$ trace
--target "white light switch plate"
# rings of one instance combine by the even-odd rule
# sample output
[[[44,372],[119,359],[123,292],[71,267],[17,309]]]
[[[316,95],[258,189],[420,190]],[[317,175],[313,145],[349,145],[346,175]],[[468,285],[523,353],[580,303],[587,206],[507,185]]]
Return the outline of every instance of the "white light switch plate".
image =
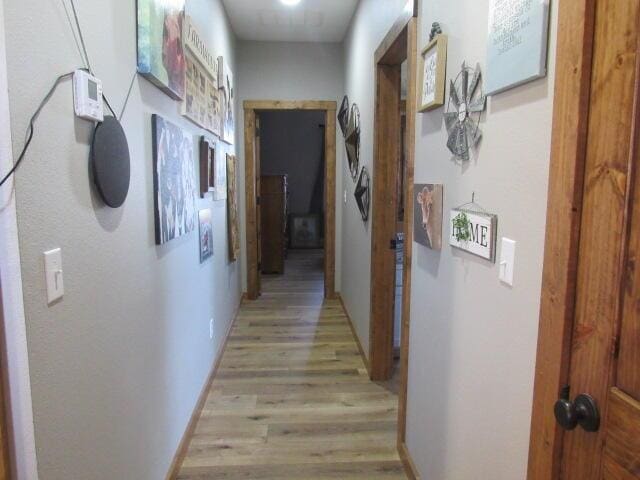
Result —
[[[44,252],[45,271],[47,290],[47,300],[49,304],[61,298],[64,294],[64,286],[62,264],[61,249],[59,248]]]
[[[344,204],[347,204],[347,190],[345,189],[343,194],[344,200]]]
[[[514,278],[514,267],[515,259],[516,241],[506,238],[502,238],[501,249],[501,255],[499,267],[500,271],[499,277],[501,281],[508,285],[513,286]]]

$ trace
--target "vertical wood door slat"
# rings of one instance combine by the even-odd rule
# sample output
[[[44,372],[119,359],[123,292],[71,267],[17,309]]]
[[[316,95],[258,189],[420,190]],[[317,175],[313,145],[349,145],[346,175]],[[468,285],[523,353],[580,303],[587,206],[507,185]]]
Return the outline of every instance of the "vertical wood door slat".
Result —
[[[581,393],[589,393],[597,400],[606,419],[607,399],[613,376],[615,343],[619,320],[619,290],[621,283],[621,243],[625,230],[625,214],[630,163],[629,154],[631,135],[637,40],[638,0],[601,0],[597,2],[594,57],[584,190],[583,208],[578,269],[577,292],[570,375],[571,397]],[[562,480],[601,480],[601,461],[606,427],[594,434],[578,429],[565,434],[562,473]],[[615,101],[611,101],[611,95],[616,95]]]

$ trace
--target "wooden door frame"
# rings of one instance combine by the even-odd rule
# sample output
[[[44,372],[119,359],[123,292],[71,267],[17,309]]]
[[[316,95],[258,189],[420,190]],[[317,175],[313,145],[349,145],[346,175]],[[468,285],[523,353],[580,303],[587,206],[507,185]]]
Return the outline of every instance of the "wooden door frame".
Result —
[[[544,259],[539,328],[531,425],[528,471],[527,480],[546,480],[559,478],[562,454],[563,430],[557,425],[552,410],[563,386],[568,382],[575,303],[585,167],[587,146],[596,4],[595,0],[572,0],[559,2],[558,24],[563,26],[558,31],[553,121]]]
[[[419,478],[406,446],[406,422],[410,321],[411,277],[413,227],[413,202],[409,201],[413,195],[417,102],[418,22],[417,2],[409,0],[402,13],[394,23],[374,54],[376,99],[375,103],[374,156],[372,195],[371,307],[370,320],[369,373],[372,380],[386,380],[392,375],[393,347],[393,311],[395,288],[389,283],[395,279],[395,253],[389,249],[389,242],[396,234],[397,190],[398,160],[400,156],[400,96],[392,93],[400,90],[400,65],[405,58],[408,63],[408,86],[406,115],[405,206],[403,227],[404,241],[400,365],[400,379],[398,413],[398,451],[410,478]],[[397,111],[397,115],[387,113]]]
[[[262,111],[300,111],[307,110],[324,111],[326,116],[325,141],[325,171],[324,200],[325,212],[324,225],[325,229],[324,258],[324,294],[326,299],[337,299],[335,289],[336,217],[336,118],[337,102],[311,100],[297,101],[261,100],[248,100],[243,103],[244,115],[245,199],[245,213],[247,272],[247,299],[256,300],[259,295],[260,273],[258,267],[257,211],[256,170],[254,162],[256,151],[255,139],[256,135],[256,113]]]

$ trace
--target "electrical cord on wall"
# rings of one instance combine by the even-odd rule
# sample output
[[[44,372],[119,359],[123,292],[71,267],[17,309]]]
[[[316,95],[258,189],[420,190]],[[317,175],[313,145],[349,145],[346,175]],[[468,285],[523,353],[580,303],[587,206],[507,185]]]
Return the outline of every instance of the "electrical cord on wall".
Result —
[[[64,79],[72,77],[74,72],[69,72],[58,77],[46,95],[43,99],[30,119],[26,137],[26,140],[22,150],[17,160],[7,174],[0,181],[0,186],[1,188],[17,170],[24,158],[33,138],[35,130],[35,123],[37,118],[54,93],[58,86]]]

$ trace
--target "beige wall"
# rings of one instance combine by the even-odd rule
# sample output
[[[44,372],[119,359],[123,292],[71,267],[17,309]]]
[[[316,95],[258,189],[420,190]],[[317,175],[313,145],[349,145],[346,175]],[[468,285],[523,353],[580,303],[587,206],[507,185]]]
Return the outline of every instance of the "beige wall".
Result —
[[[70,82],[62,84],[38,120],[34,141],[17,176],[17,210],[39,472],[40,479],[119,479],[158,480],[164,476],[240,299],[239,265],[227,261],[226,203],[199,199],[198,208],[213,208],[215,258],[200,266],[197,231],[159,248],[154,243],[151,114],[158,113],[192,132],[195,146],[201,131],[179,116],[179,105],[145,80],[137,76],[123,122],[131,153],[131,188],[125,205],[116,211],[103,206],[94,193],[88,177],[88,160],[91,125],[74,117]],[[62,2],[4,1],[13,152],[20,150],[29,117],[57,75],[83,66]],[[121,108],[136,65],[135,2],[128,0],[97,1],[76,0],[94,70],[104,83],[105,91],[117,111]],[[235,67],[235,41],[220,0],[189,0],[187,10],[214,53],[220,54]],[[46,305],[42,252],[55,247],[62,247],[66,297],[51,308]],[[215,338],[209,340],[209,319],[215,318]],[[220,145],[221,154],[235,151],[235,146]]]
[[[504,286],[498,279],[498,266],[447,247],[437,253],[415,243],[413,248],[407,446],[422,478],[430,480],[462,480],[473,479],[510,480],[526,478],[526,470],[543,254],[552,112],[557,2],[553,2],[549,76],[492,98],[480,124],[485,137],[470,162],[462,164],[453,160],[447,148],[441,108],[417,117],[415,183],[444,183],[445,217],[450,209],[469,200],[475,190],[477,201],[499,216],[498,235],[517,240],[514,287]],[[363,0],[346,43],[346,88],[352,100],[359,103],[362,116],[364,164],[371,165],[373,116],[373,50],[398,14],[383,0]],[[453,79],[463,61],[485,66],[489,0],[424,0],[420,2],[419,51],[426,44],[432,21],[439,21],[449,36],[448,77]],[[368,345],[369,285],[369,230],[355,221],[355,209],[346,206],[343,223],[343,293],[364,345]],[[443,235],[449,235],[446,222]]]

